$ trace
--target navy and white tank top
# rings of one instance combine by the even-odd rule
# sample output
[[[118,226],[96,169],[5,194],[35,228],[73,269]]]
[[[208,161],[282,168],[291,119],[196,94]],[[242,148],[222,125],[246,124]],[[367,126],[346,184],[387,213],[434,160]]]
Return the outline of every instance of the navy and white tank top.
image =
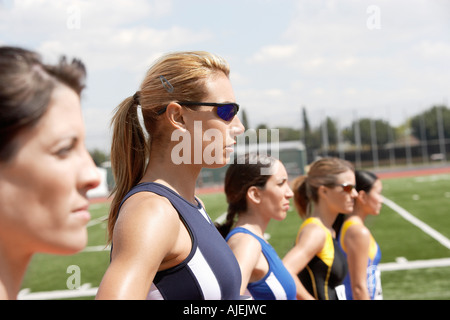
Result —
[[[230,231],[226,238],[227,241],[232,236],[237,233],[244,233],[252,236],[260,242],[263,255],[264,255],[269,265],[269,269],[267,273],[262,279],[248,284],[247,289],[255,300],[296,300],[296,285],[294,279],[284,265],[274,249],[270,244],[263,239],[247,229],[240,227],[236,227]]]
[[[188,256],[182,263],[169,269],[157,272],[148,294],[147,299],[155,300],[159,299],[170,300],[240,300],[241,275],[239,266],[233,253],[197,199],[198,206],[194,205],[169,188],[160,184],[151,182],[138,184],[126,195],[121,204],[131,196],[139,192],[151,192],[166,197],[177,211],[181,219],[185,225],[191,237],[192,243],[192,249]]]

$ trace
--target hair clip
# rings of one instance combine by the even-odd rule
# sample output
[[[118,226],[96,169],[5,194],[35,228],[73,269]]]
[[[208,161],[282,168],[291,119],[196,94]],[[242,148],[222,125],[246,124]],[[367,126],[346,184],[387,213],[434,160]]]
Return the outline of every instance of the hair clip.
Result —
[[[169,93],[173,93],[174,89],[174,88],[171,84],[165,77],[161,75],[162,76],[159,76],[161,82],[163,86]]]

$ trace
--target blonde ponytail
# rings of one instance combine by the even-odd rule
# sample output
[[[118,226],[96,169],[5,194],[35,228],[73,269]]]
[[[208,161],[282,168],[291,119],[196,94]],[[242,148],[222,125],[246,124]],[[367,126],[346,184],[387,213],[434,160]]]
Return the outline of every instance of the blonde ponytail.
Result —
[[[149,146],[147,142],[138,117],[138,102],[135,96],[126,98],[116,109],[115,114],[111,122],[113,129],[113,135],[112,139],[114,142],[111,148],[111,163],[113,174],[115,181],[115,186],[111,193],[114,197],[111,205],[108,223],[108,242],[112,242],[112,236],[115,223],[117,219],[118,211],[120,203],[129,190],[139,182],[143,176],[148,158],[149,154]]]
[[[219,73],[229,76],[229,67],[226,61],[220,57],[210,53],[201,51],[177,52],[165,55],[155,62],[148,71],[141,85],[140,90],[133,96],[126,98],[116,109],[112,122],[113,132],[111,152],[111,163],[115,182],[115,186],[112,192],[114,196],[111,206],[108,222],[108,242],[112,241],[114,226],[118,216],[119,206],[124,197],[142,178],[145,172],[152,145],[163,144],[165,139],[169,139],[168,133],[161,130],[158,121],[158,111],[174,101],[200,101],[206,96],[207,92],[205,84],[210,78]],[[138,105],[141,105],[143,127],[141,126],[138,115]]]

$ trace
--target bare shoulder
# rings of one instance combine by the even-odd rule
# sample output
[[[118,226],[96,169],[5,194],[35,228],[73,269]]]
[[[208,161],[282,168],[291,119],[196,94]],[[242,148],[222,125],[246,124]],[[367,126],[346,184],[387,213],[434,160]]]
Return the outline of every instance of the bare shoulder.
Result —
[[[122,206],[119,214],[118,221],[122,219],[130,219],[153,218],[159,215],[163,215],[167,218],[177,218],[177,213],[175,209],[167,198],[156,194],[151,192],[140,192],[135,194],[126,200]]]
[[[368,228],[362,224],[354,224],[349,227],[346,232],[344,239],[344,244],[348,251],[359,252],[366,252],[370,245],[370,240],[371,234]]]
[[[322,250],[322,249],[325,244],[327,234],[325,230],[320,226],[314,223],[310,223],[302,228],[298,235],[297,241],[293,249],[295,251],[299,254],[305,255],[306,257],[310,258]]]
[[[327,234],[324,228],[315,223],[310,223],[305,226],[302,229],[299,233],[298,238],[298,243],[302,242],[301,243],[305,244],[306,242],[311,243],[309,242],[319,243],[323,245],[326,239]]]
[[[131,196],[122,206],[114,230],[113,238],[112,261],[103,278],[97,295],[97,299],[136,299],[145,298],[149,290],[154,277],[164,260],[172,252],[180,233],[180,223],[177,212],[166,198],[147,192],[142,192]]]
[[[168,247],[174,244],[168,243],[171,239],[175,241],[176,237],[173,236],[179,232],[179,220],[178,213],[167,198],[148,192],[140,192],[127,199],[122,206],[114,229],[113,242],[115,247],[120,246],[143,249],[142,246],[153,245],[155,240],[162,244],[167,242]]]
[[[297,241],[293,248],[287,253],[283,259],[283,262],[291,273],[298,274],[308,263],[313,257],[321,251],[325,244],[327,234],[325,230],[320,226],[314,223],[311,223],[304,226],[300,231],[298,235]]]
[[[236,233],[229,238],[227,242],[230,247],[233,251],[237,250],[252,253],[252,252],[256,252],[259,254],[262,249],[261,246],[260,242],[252,236],[252,235],[241,232],[237,233]]]
[[[361,224],[354,224],[350,226],[349,226],[346,232],[346,236],[345,237],[351,240],[369,240],[371,234],[369,230],[365,225]]]

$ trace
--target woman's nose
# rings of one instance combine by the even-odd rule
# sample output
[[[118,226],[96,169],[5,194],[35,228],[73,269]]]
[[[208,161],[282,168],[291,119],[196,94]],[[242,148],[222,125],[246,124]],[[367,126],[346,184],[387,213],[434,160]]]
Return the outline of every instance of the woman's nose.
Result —
[[[90,155],[86,150],[81,166],[80,171],[81,169],[79,185],[81,189],[85,190],[86,192],[91,189],[95,188],[99,185],[101,181],[101,177],[100,173]]]
[[[235,116],[232,121],[231,123],[232,127],[232,131],[235,136],[237,136],[243,134],[245,130],[245,128],[241,121],[240,121],[239,117]]]

